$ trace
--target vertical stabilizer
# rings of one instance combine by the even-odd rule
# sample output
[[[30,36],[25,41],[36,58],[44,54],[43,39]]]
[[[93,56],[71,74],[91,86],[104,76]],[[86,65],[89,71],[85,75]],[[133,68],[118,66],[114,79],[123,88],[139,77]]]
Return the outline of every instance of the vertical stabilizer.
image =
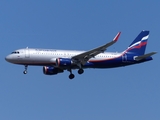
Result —
[[[147,43],[149,35],[149,31],[147,31],[143,30],[135,39],[130,45],[128,48],[125,52],[128,53],[128,52],[131,53],[138,55],[144,55]]]

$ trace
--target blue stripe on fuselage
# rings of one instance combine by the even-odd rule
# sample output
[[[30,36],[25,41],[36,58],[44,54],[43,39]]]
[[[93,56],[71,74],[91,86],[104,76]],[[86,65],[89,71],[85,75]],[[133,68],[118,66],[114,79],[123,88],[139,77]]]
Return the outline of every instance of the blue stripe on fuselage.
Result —
[[[100,61],[94,61],[88,62],[82,67],[87,68],[110,68],[119,67],[131,65],[140,63],[152,60],[152,57],[149,57],[143,60],[137,61],[135,61],[133,57],[135,56],[132,55],[128,55],[125,61],[123,60],[123,56],[113,59]]]

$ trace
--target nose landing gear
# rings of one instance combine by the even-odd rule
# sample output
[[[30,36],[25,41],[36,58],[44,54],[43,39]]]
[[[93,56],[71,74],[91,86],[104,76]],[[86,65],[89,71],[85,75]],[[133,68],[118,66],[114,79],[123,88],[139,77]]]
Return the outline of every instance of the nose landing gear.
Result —
[[[27,74],[27,71],[28,65],[25,65],[25,70],[22,72],[25,74]]]

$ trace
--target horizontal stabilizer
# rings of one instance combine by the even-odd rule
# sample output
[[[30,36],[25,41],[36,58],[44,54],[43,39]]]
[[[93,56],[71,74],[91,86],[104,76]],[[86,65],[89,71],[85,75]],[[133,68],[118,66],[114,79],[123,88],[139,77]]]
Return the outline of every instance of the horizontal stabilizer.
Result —
[[[143,55],[135,57],[135,60],[139,61],[140,60],[144,59],[153,55],[157,53],[158,52],[153,52]]]

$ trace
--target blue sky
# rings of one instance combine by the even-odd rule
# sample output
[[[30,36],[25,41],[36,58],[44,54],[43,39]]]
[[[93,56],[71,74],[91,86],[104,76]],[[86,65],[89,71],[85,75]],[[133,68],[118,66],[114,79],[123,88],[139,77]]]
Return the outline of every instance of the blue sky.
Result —
[[[0,76],[0,119],[5,120],[58,120],[98,120],[96,119],[105,120],[107,119],[112,120],[139,120],[143,119],[148,120],[152,119],[156,120],[160,119],[160,94],[159,53],[153,56],[154,60],[149,62],[137,65],[112,69],[86,69],[84,75],[78,75],[76,70],[73,71],[76,76],[72,81],[68,79],[69,71],[55,76],[47,76],[43,74],[42,67],[37,67],[29,66],[27,75],[23,75],[24,66],[15,65],[8,63],[4,60],[5,56],[9,54],[16,49],[28,47],[41,48],[67,49],[80,50],[88,50],[94,48],[110,41],[116,35],[118,31],[122,32],[118,42],[109,48],[108,51],[118,51],[120,52],[127,48],[128,46],[139,33],[142,30],[150,30],[150,35],[147,47],[146,52],[156,51],[159,52],[159,40],[160,17],[159,13],[160,9],[159,5],[160,1],[141,1],[137,0],[133,1],[103,0],[83,0],[79,1],[71,0],[26,0],[0,0],[0,38],[1,42],[0,46],[1,52],[1,57],[0,61],[1,65]]]

